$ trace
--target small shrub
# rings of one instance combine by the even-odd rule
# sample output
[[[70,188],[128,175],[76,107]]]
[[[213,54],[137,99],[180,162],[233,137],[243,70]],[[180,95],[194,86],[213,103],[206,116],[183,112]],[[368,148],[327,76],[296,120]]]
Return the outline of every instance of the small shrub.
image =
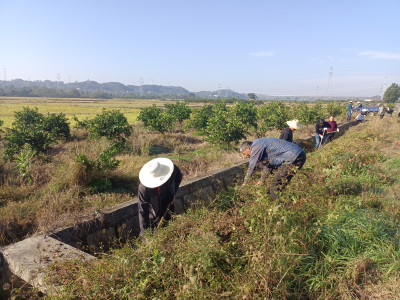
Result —
[[[261,132],[265,132],[273,128],[280,131],[287,126],[286,122],[290,119],[290,108],[281,101],[274,101],[266,105],[259,106],[257,110],[257,119],[261,120],[260,129]]]
[[[185,129],[188,130],[188,129],[192,128],[200,132],[200,133],[204,133],[207,127],[207,123],[208,121],[214,114],[212,105],[204,105],[203,107],[192,110],[194,111],[190,114],[190,117],[187,121],[185,125]]]
[[[4,139],[9,142],[6,144],[5,159],[11,159],[14,154],[20,151],[25,144],[31,145],[32,149],[36,151],[44,151],[46,147],[62,138],[66,140],[70,138],[70,131],[69,124],[65,115],[61,113],[57,115],[48,113],[47,116],[39,113],[37,108],[33,109],[24,106],[23,111],[15,112],[15,120],[12,124],[12,128],[8,128]]]
[[[19,174],[20,178],[32,184],[32,180],[30,172],[30,167],[33,162],[33,159],[36,154],[36,153],[29,144],[25,144],[18,157],[13,161],[17,163],[14,169],[17,169]]]
[[[151,131],[159,131],[160,133],[164,133],[174,128],[174,124],[177,118],[163,111],[161,108],[157,108],[153,103],[153,106],[142,109],[137,119],[143,122],[145,128]]]
[[[191,109],[183,102],[177,101],[176,104],[165,104],[166,112],[168,114],[174,117],[180,124],[185,120],[189,118],[191,111]]]
[[[114,147],[110,147],[110,148],[105,150],[100,154],[98,159],[94,160],[90,160],[88,159],[86,154],[82,153],[76,155],[76,161],[82,165],[85,169],[96,171],[104,170],[109,169],[114,169],[118,167],[121,161],[116,159],[115,156],[118,152],[118,149]]]
[[[114,110],[108,111],[105,109],[103,109],[102,113],[96,115],[93,119],[89,120],[79,121],[76,116],[73,117],[76,122],[75,128],[82,128],[86,130],[90,133],[90,137],[97,139],[103,136],[110,140],[116,140],[121,142],[125,142],[125,137],[131,136],[132,129],[128,122],[126,117],[118,110]]]
[[[247,128],[248,128],[247,124],[244,124],[241,119],[237,116],[231,111],[222,111],[216,112],[214,116],[208,121],[207,126],[207,137],[204,139],[212,144],[217,144],[222,145],[228,149],[230,145],[233,141],[236,145],[241,139],[245,138],[248,132]]]

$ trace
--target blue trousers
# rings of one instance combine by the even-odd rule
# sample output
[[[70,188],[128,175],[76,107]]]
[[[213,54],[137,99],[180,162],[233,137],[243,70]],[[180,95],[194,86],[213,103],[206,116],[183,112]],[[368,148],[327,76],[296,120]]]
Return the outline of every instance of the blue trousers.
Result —
[[[316,133],[315,135],[316,147],[317,148],[319,148],[319,145],[321,141],[321,136],[320,138],[319,134]],[[321,148],[323,144],[324,144],[327,137],[327,135],[325,134],[322,139],[322,143]]]
[[[347,113],[347,121],[350,121],[351,119],[352,113],[353,112],[349,111]]]

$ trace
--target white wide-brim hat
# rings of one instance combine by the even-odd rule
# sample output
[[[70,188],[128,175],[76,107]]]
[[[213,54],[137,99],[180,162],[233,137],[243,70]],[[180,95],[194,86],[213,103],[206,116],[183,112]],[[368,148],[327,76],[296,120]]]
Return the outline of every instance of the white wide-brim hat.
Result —
[[[360,101],[356,102],[359,103],[360,103]]]
[[[289,127],[296,129],[301,129],[302,126],[297,119],[295,119],[293,120],[285,122],[287,123]]]
[[[174,169],[174,164],[170,159],[164,158],[156,158],[146,163],[141,169],[139,173],[139,180],[145,187],[152,188],[158,187],[168,181],[172,174]]]
[[[369,110],[367,109],[362,109],[363,112],[364,110],[364,112]]]

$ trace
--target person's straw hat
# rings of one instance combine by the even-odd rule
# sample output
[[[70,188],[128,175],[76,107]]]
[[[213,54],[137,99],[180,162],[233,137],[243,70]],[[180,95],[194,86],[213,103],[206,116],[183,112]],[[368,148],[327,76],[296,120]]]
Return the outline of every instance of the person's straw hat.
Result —
[[[350,103],[354,102],[350,100],[349,103]]]
[[[293,120],[285,122],[287,123],[289,127],[296,129],[301,129],[302,126],[297,119],[295,119]]]
[[[164,158],[156,158],[146,163],[141,169],[139,175],[139,180],[145,187],[152,188],[158,187],[168,181],[172,174],[174,169],[174,164],[170,159]]]

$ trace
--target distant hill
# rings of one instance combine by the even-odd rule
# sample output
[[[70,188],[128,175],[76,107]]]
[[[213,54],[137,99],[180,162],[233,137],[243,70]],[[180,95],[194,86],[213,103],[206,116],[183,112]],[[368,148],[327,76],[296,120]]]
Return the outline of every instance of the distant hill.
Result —
[[[99,91],[111,94],[115,96],[184,96],[190,98],[198,97],[199,98],[246,98],[245,94],[237,93],[229,89],[216,91],[212,91],[190,92],[185,88],[178,86],[146,85],[139,86],[133,85],[127,85],[117,82],[98,83],[98,82],[89,80],[81,82],[65,83],[61,81],[60,82],[47,80],[41,81],[30,81],[19,79],[13,79],[15,80],[4,81],[0,81],[0,88],[10,87],[12,86],[17,88],[28,87],[44,87],[49,89],[64,90],[62,91],[78,90],[81,92],[92,93],[96,91]]]
[[[64,90],[65,91],[78,89],[76,90],[87,92],[101,91],[114,94],[121,95],[130,93],[139,95],[142,94],[176,94],[180,95],[185,94],[189,94],[189,91],[181,87],[170,86],[150,85],[137,86],[133,85],[126,85],[116,82],[99,83],[95,81],[90,81],[67,83],[47,80],[41,81],[28,81],[20,79],[16,79],[8,81],[0,81],[0,88],[8,86],[21,87],[31,87],[33,86]]]

